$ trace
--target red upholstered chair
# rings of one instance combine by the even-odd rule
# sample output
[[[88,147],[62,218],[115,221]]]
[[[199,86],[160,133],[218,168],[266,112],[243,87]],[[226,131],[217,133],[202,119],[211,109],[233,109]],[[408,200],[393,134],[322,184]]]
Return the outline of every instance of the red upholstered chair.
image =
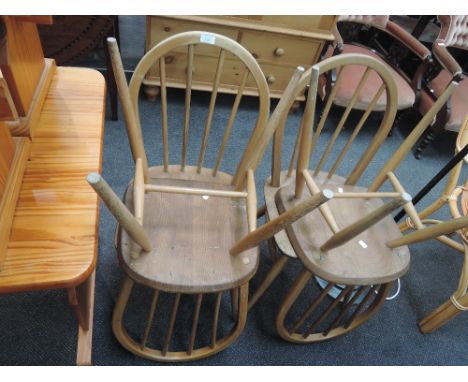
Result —
[[[389,16],[353,16],[345,15],[338,18],[338,26],[335,30],[335,45],[330,47],[325,54],[326,57],[344,53],[356,53],[368,55],[384,63],[390,70],[396,82],[398,91],[397,110],[403,110],[411,108],[418,96],[420,80],[431,55],[429,50],[415,38],[395,23],[389,20]],[[421,61],[420,67],[416,71],[414,78],[410,78],[398,67],[398,62],[382,45],[373,37],[370,46],[365,46],[351,37],[351,41],[344,42],[343,38],[338,29],[360,28],[364,25],[383,32],[415,54]],[[350,66],[345,68],[344,77],[337,91],[334,104],[345,107],[350,103],[358,82],[364,73],[365,67],[361,66]],[[365,110],[383,82],[377,76],[368,80],[362,91],[353,109]],[[325,98],[334,78],[322,78],[322,84],[320,93],[321,99]],[[384,93],[373,108],[374,111],[384,111],[386,106],[386,97]]]
[[[419,158],[422,152],[429,143],[433,141],[438,134],[445,130],[457,132],[459,131],[465,117],[468,113],[468,81],[463,79],[467,72],[466,57],[462,62],[459,58],[458,62],[447,48],[453,48],[464,51],[468,50],[468,15],[437,16],[441,25],[441,29],[438,37],[432,46],[433,54],[437,61],[433,64],[439,63],[442,68],[440,72],[432,68],[424,80],[423,85],[423,89],[418,109],[421,114],[424,115],[452,81],[459,82],[459,85],[445,106],[438,114],[435,120],[428,130],[424,138],[416,150],[416,157]],[[464,69],[459,63],[459,62],[465,65]]]

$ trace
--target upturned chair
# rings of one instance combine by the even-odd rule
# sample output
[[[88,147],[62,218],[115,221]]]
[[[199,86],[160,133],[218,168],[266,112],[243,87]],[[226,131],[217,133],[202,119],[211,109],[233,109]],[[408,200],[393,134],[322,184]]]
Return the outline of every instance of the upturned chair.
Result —
[[[125,78],[117,45],[114,39],[108,39],[132,152],[136,165],[134,178],[128,187],[122,203],[98,174],[89,174],[88,181],[104,201],[119,223],[116,241],[120,265],[125,275],[121,291],[115,307],[112,323],[114,333],[121,344],[136,355],[158,361],[179,361],[200,359],[223,350],[239,336],[245,326],[247,311],[248,285],[258,266],[258,250],[254,248],[233,256],[229,253],[232,246],[249,232],[255,232],[257,208],[254,172],[273,134],[272,125],[266,125],[269,112],[269,93],[265,77],[252,55],[238,43],[224,36],[203,32],[188,32],[172,36],[152,48],[139,62],[128,87]],[[145,73],[154,64],[159,66],[161,80],[162,164],[148,167],[138,112],[138,95]],[[188,148],[196,145],[193,128],[194,121],[190,119],[193,58],[195,49],[200,49],[218,60],[208,109],[197,161],[194,165],[188,163]],[[175,57],[186,76],[185,104],[181,137],[180,162],[176,164],[169,162],[168,125],[169,119],[165,70],[166,57]],[[243,152],[234,175],[221,171],[221,165],[243,92],[247,85],[259,94],[258,112],[251,126],[242,126],[243,134],[252,133],[244,151],[236,145],[234,153],[231,149],[228,165],[232,166],[235,152]],[[213,118],[218,86],[224,75],[223,67],[238,74],[238,85],[232,110],[221,142],[212,142],[215,148],[208,150],[208,144]],[[148,304],[148,319],[140,335],[130,335],[126,328],[125,317],[135,284],[148,288],[153,292]],[[228,291],[231,295],[233,323],[227,331],[223,295]],[[303,69],[298,69],[285,92],[290,93],[294,89]],[[213,166],[206,167],[204,159],[207,152],[211,153],[217,149]],[[159,333],[154,340],[150,335],[152,331]]]
[[[423,116],[452,81],[459,82],[459,86],[438,114],[418,146],[415,154],[418,159],[424,150],[439,134],[445,130],[459,132],[468,110],[468,81],[464,78],[468,70],[466,63],[468,44],[468,15],[444,15],[438,17],[441,27],[439,34],[432,47],[433,56],[436,60],[424,78],[420,101],[418,109]],[[459,56],[458,62],[455,57]],[[437,61],[440,66],[437,68]]]
[[[464,254],[464,261],[461,271],[458,286],[450,298],[430,313],[419,322],[419,327],[422,333],[432,333],[444,325],[450,320],[459,314],[464,311],[468,311],[468,240],[468,220],[466,225],[462,225],[456,233],[461,239],[461,243],[446,235],[437,237],[438,240],[453,249]],[[448,176],[447,183],[441,195],[431,204],[423,210],[417,213],[419,218],[423,224],[440,227],[443,224],[448,224],[430,217],[444,207],[448,207],[453,218],[460,218],[468,216],[468,179],[465,180],[464,185],[457,186],[463,166],[467,161],[466,157],[454,167]],[[455,147],[455,154],[459,153],[468,143],[468,118],[467,116],[458,134]],[[399,226],[402,232],[407,230],[421,228],[416,226],[415,222],[409,217]]]
[[[409,215],[417,219],[413,205],[398,180],[392,172],[415,143],[445,101],[440,99],[437,104],[419,123],[375,178],[369,187],[358,186],[357,183],[388,134],[396,113],[396,88],[391,74],[383,64],[371,57],[355,54],[336,56],[318,63],[302,76],[295,93],[309,84],[308,98],[288,170],[281,171],[282,144],[287,114],[278,115],[273,147],[272,174],[264,185],[265,208],[259,209],[259,214],[265,212],[269,221],[275,221],[289,211],[296,210],[305,198],[328,189],[335,195],[327,202],[293,223],[281,227],[273,238],[279,252],[279,256],[250,299],[249,308],[253,306],[286,266],[289,260],[299,258],[303,267],[281,304],[276,319],[276,326],[281,338],[294,342],[313,342],[325,340],[346,333],[360,325],[377,312],[385,300],[394,281],[407,271],[410,261],[409,249],[403,245],[398,248],[392,243],[402,238],[398,226],[388,214],[402,204]],[[323,134],[328,127],[326,123],[341,77],[347,66],[361,65],[363,74],[358,81],[355,94],[329,135]],[[385,96],[386,106],[381,123],[372,130],[374,135],[352,170],[345,177],[337,174],[345,160],[350,165],[347,154],[378,99]],[[343,133],[348,117],[362,89],[373,76],[380,77],[381,85],[374,95],[370,104],[344,142],[337,144],[339,135]],[[293,323],[288,314],[312,278],[316,280],[324,287],[317,295],[302,297],[313,301]],[[335,87],[331,88],[320,115],[316,108],[321,76],[332,71],[337,73]],[[323,151],[316,165],[310,166],[311,157],[320,147]],[[378,191],[387,178],[395,190],[390,192]],[[445,100],[457,85],[453,83],[444,95]],[[330,302],[327,294],[337,297]],[[333,151],[336,159],[329,158]],[[386,204],[382,198],[391,199]]]

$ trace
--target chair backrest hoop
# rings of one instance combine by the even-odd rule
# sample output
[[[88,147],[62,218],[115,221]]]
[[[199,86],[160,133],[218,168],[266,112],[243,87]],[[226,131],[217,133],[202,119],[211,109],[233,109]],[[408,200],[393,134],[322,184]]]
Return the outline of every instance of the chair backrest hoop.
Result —
[[[149,50],[142,58],[138,64],[132,77],[129,86],[130,94],[138,124],[141,129],[139,114],[138,97],[141,86],[145,76],[153,64],[176,47],[198,44],[214,45],[234,55],[246,66],[254,80],[258,90],[259,98],[259,113],[257,119],[256,125],[243,156],[240,162],[237,171],[242,173],[241,177],[243,181],[248,169],[242,167],[242,164],[250,161],[245,157],[253,154],[257,140],[261,137],[269,115],[269,89],[264,75],[258,64],[250,52],[235,41],[227,37],[214,33],[199,31],[192,31],[174,35],[162,41]]]
[[[318,80],[313,81],[313,76],[318,77],[331,70],[350,65],[363,65],[375,70],[385,84],[388,103],[379,129],[360,160],[356,165],[347,181],[347,184],[356,184],[362,174],[382,143],[387,136],[392,126],[396,115],[397,109],[396,98],[397,100],[397,88],[395,82],[391,73],[384,64],[369,56],[361,54],[342,54],[337,56],[333,56],[318,63],[313,66],[303,74],[296,89],[296,95],[300,93],[309,83],[310,85],[308,96],[318,93]],[[282,134],[284,134],[284,125],[278,127],[276,131],[275,142],[279,146],[274,148],[273,155],[272,178],[279,178],[281,159],[274,156],[281,156],[281,152]],[[289,102],[291,107],[295,98],[291,98]],[[283,121],[285,122],[287,115],[285,115]],[[310,129],[312,133],[312,127],[309,126]],[[301,134],[300,130],[297,134]]]

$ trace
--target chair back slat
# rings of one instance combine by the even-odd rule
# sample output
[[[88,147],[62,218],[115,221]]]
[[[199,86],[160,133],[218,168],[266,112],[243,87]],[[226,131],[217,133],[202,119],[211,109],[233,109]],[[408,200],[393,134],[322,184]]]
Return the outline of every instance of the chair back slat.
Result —
[[[182,144],[181,163],[181,171],[184,171],[186,163],[187,148],[189,137],[190,111],[191,98],[192,86],[193,70],[194,50],[194,45],[190,44],[188,47],[187,59],[186,84],[185,100],[184,121],[183,140]]]
[[[385,89],[385,85],[382,84],[372,100],[364,114],[362,115],[351,136],[348,140],[346,144],[341,151],[339,156],[328,173],[327,177],[330,178],[333,176],[337,168],[343,159],[349,148],[359,133],[364,124],[367,120],[375,105]]]
[[[218,60],[218,62],[214,80],[213,85],[210,101],[207,118],[205,126],[203,138],[201,147],[198,159],[197,168],[197,172],[200,173],[202,166],[208,140],[209,133],[211,129],[212,122],[214,109],[216,102],[219,87],[221,76],[225,55],[225,50],[221,49]]]
[[[262,153],[252,148],[253,143],[263,139],[271,139],[274,130],[265,131],[269,112],[269,90],[265,77],[254,57],[243,47],[235,41],[217,34],[205,32],[185,32],[170,37],[161,42],[148,51],[138,64],[130,82],[129,91],[137,125],[140,131],[139,108],[138,97],[141,86],[150,68],[160,73],[162,126],[163,134],[163,166],[173,172],[172,164],[178,164],[177,168],[184,172],[187,166],[194,166],[197,173],[201,173],[204,167],[208,167],[215,177],[219,174],[223,163],[222,159],[229,147],[227,142],[232,136],[232,129],[236,127],[236,119],[243,94],[259,93],[258,113],[252,122],[250,138],[244,151],[239,151],[238,166],[233,178],[240,183],[245,182],[248,168],[244,164],[250,168],[257,165]],[[210,84],[203,80],[200,86],[204,90],[211,90],[206,119],[201,135],[199,147],[193,147],[191,130],[199,121],[191,118],[191,113],[198,107],[198,103],[203,101],[203,97],[198,97],[195,105],[192,95],[197,75],[205,78],[206,62],[214,60],[212,56],[197,56],[197,50],[203,45],[210,45],[217,59],[216,72]],[[173,127],[171,122],[177,120],[177,115],[168,119],[168,91],[162,88],[172,87],[175,81],[180,81],[180,77],[176,78],[169,72],[169,58],[172,58],[173,70],[184,69],[183,85],[186,89],[184,111],[180,113],[180,137],[178,149],[169,151],[169,141],[173,146]],[[235,74],[237,89],[229,85],[229,90],[236,94],[230,117],[221,131],[223,135],[222,142],[211,142],[210,132],[214,131],[217,120],[215,110],[217,95],[226,79]],[[194,163],[190,164],[188,151],[196,151]],[[217,145],[215,153],[207,147]],[[180,157],[180,162],[173,163],[175,157]],[[215,165],[204,164],[209,160]],[[196,66],[200,59],[200,67]],[[243,67],[247,72],[243,74]],[[179,87],[178,82],[174,87]]]
[[[354,107],[363,87],[368,79],[371,72],[371,68],[366,68],[366,69],[356,89],[337,126],[329,142],[327,147],[320,160],[316,167],[314,175],[317,176],[325,161],[328,157],[335,143],[338,136],[341,132],[348,118],[351,111]]]
[[[328,117],[329,112],[334,101],[336,96],[337,90],[341,84],[342,76],[338,73],[334,86],[331,89],[330,93],[328,97],[323,111],[319,122],[315,132],[313,136],[310,151],[310,155],[312,155],[315,149],[316,144],[318,140]]]
[[[163,149],[163,159],[164,171],[167,172],[168,170],[169,158],[168,135],[167,105],[167,96],[166,77],[165,60],[164,56],[159,59],[160,77],[160,82],[161,86],[160,90],[161,102],[162,131]]]
[[[380,123],[372,132],[373,136],[360,158],[346,177],[345,184],[355,185],[373,157],[387,136],[393,123],[397,109],[397,91],[395,81],[389,70],[377,60],[368,56],[360,54],[345,54],[329,58],[311,67],[303,76],[299,82],[296,91],[301,91],[309,84],[308,96],[303,116],[300,123],[294,149],[291,156],[287,173],[288,178],[292,175],[296,166],[296,185],[295,194],[298,198],[303,191],[305,182],[303,174],[304,169],[312,168],[315,176],[321,171],[327,172],[324,168],[330,162],[331,170],[326,176],[332,177],[344,161],[359,133],[363,131],[364,126],[378,101],[385,97],[387,101]],[[351,90],[349,103],[346,104],[336,122],[334,122],[335,115],[330,115],[331,105],[340,105],[345,90],[349,92],[343,80],[345,70],[357,69],[359,76],[356,87]],[[282,116],[276,130],[272,166],[272,187],[275,180],[279,183],[280,175],[282,135],[284,131],[287,115]],[[363,110],[350,134],[344,134],[345,129],[355,117],[351,118],[351,111],[353,107]],[[369,92],[369,84],[373,85],[377,79],[381,84],[375,87],[374,94]],[[311,160],[317,156],[318,165],[311,165]],[[364,95],[369,96],[372,102],[363,102]],[[319,96],[323,102],[320,110],[317,105]],[[362,104],[366,105],[364,109],[360,108]],[[332,129],[329,135],[325,131]],[[339,138],[340,133],[346,137]],[[336,79],[332,80],[336,72]],[[337,145],[342,146],[336,150]]]
[[[238,88],[237,93],[225,131],[220,148],[218,154],[215,165],[213,169],[213,176],[216,176],[224,154],[225,147],[230,135],[234,122],[236,118],[239,105],[243,95],[244,89],[248,79],[249,75],[249,71],[246,69],[243,74],[240,86]]]

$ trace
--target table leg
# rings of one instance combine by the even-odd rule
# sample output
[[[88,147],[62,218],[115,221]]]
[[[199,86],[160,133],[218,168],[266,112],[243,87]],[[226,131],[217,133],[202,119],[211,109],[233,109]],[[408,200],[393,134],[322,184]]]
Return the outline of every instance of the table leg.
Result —
[[[85,282],[76,287],[70,288],[68,290],[69,303],[74,311],[78,321],[78,334],[77,357],[76,365],[91,365],[92,343],[94,304],[95,278],[95,271],[94,271]]]

